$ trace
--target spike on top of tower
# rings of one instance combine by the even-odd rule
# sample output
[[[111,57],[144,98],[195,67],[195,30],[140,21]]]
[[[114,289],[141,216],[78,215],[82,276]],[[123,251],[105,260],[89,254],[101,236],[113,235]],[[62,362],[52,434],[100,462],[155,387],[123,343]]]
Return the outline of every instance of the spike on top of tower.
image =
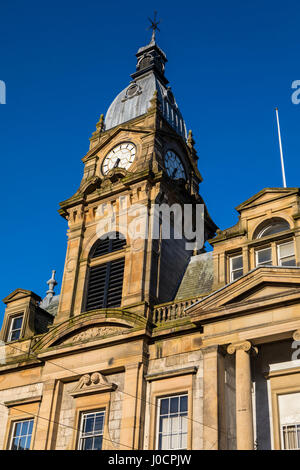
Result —
[[[161,23],[157,19],[155,11],[154,19],[149,19],[151,24],[149,29],[152,29],[152,35],[150,43],[145,46],[139,48],[136,55],[137,59],[136,71],[131,75],[132,80],[126,88],[119,93],[109,107],[105,117],[105,131],[130,120],[147,113],[149,109],[153,109],[153,104],[152,99],[155,91],[157,91],[157,100],[159,100],[162,115],[179,135],[185,139],[187,138],[186,128],[184,120],[171,89],[168,85],[169,82],[165,76],[165,65],[167,61],[166,55],[156,43],[156,32],[160,30],[157,25]],[[92,135],[95,139],[96,134]]]
[[[40,307],[44,308],[48,307],[52,300],[55,295],[54,287],[57,285],[57,281],[55,279],[55,275],[56,271],[54,270],[52,270],[52,274],[50,279],[47,282],[48,286],[48,290],[46,292],[46,296],[42,301],[40,305]]]
[[[151,24],[148,28],[148,30],[152,29],[152,34],[151,43],[154,42],[155,44],[156,35],[156,31],[160,31],[160,28],[159,30],[158,26],[160,23],[160,21],[157,21],[156,15],[157,17],[157,11],[154,11],[154,17],[152,21],[152,19],[148,17],[148,21],[149,20]]]

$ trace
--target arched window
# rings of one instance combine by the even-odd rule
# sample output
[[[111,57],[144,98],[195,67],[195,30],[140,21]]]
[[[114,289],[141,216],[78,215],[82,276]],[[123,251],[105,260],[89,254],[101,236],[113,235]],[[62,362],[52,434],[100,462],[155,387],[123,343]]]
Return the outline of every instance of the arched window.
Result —
[[[86,311],[104,308],[113,308],[120,307],[122,298],[122,293],[124,270],[124,256],[106,262],[102,262],[102,256],[121,250],[126,246],[126,241],[121,234],[116,233],[107,235],[98,240],[92,248],[90,252],[90,260],[92,264],[89,269],[86,304]]]
[[[274,217],[274,218],[268,220],[263,222],[255,231],[254,236],[255,239],[273,235],[290,229],[289,223],[285,220],[281,218]]]

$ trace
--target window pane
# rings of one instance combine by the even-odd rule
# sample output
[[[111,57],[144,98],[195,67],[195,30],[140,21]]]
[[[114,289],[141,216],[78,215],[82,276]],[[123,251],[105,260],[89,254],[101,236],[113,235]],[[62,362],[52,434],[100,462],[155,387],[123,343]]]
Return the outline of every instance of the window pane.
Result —
[[[188,403],[188,398],[186,394],[185,396],[181,396],[180,399],[180,410],[181,412],[185,412],[187,411]]]
[[[294,255],[294,243],[292,242],[288,243],[286,243],[278,246],[280,258],[289,256]]]
[[[89,433],[93,431],[94,425],[94,416],[93,415],[86,417],[86,418],[84,422],[84,426],[83,431],[85,433]]]
[[[93,438],[91,437],[87,438],[86,437],[83,441],[83,445],[82,450],[92,450],[93,446]]]
[[[13,322],[13,328],[11,329],[20,329],[22,325],[22,319],[24,318],[20,317],[18,317],[14,319]]]
[[[88,413],[82,414],[81,421],[81,431],[79,437],[78,448],[84,450],[102,450],[103,434],[104,423],[105,411],[100,412]]]
[[[296,266],[296,262],[294,257],[290,257],[288,258],[282,259],[280,264],[282,265],[280,266]]]
[[[231,258],[232,268],[233,270],[240,269],[243,267],[243,257],[241,256],[238,256]]]
[[[157,448],[162,450],[179,449],[186,449],[187,438],[182,436],[187,433],[187,418],[188,398],[188,394],[183,394],[161,399],[160,402],[158,427],[157,444]]]
[[[163,415],[168,414],[169,408],[169,400],[168,398],[166,399],[161,399],[160,404],[160,414]]]
[[[159,430],[164,433],[167,433],[168,431],[168,425],[169,423],[168,416],[164,416],[160,418],[160,428]]]
[[[174,434],[179,432],[179,416],[174,416],[170,418],[171,424],[171,433]]]
[[[96,417],[95,424],[95,431],[99,431],[100,429],[100,432],[103,428],[103,415],[99,415]]]
[[[30,447],[33,425],[33,420],[26,420],[14,423],[13,428],[13,434],[12,438],[11,447],[9,447],[13,450],[28,450]]]
[[[179,398],[178,397],[174,397],[172,398],[171,399],[170,412],[173,413],[179,412],[178,411]]]
[[[257,251],[257,263],[260,264],[267,263],[271,264],[272,257],[271,248],[266,248],[268,249],[264,249]]]
[[[239,269],[241,270],[233,271],[232,274],[231,279],[232,281],[237,279],[241,277],[242,275],[243,277],[243,269]]]
[[[94,449],[92,450],[101,450],[102,448],[102,436],[99,436],[94,439]]]

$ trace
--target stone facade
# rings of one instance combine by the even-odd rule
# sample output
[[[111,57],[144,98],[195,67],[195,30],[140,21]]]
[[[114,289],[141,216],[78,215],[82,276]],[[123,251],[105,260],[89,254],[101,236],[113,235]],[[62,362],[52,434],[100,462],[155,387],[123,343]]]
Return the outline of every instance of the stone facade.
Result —
[[[60,204],[60,214],[68,221],[68,240],[64,272],[60,295],[54,296],[54,275],[49,282],[52,286],[44,300],[29,290],[17,289],[5,298],[6,309],[1,333],[0,380],[0,449],[27,446],[31,449],[82,449],[86,442],[84,423],[90,415],[102,426],[92,445],[111,450],[173,448],[198,449],[265,449],[298,448],[299,421],[300,367],[297,350],[300,338],[300,188],[266,188],[239,206],[239,220],[235,226],[223,231],[216,228],[199,193],[199,185],[202,180],[197,164],[198,159],[191,131],[186,139],[184,122],[164,74],[165,56],[154,41],[147,46],[139,50],[137,70],[132,76],[135,81],[113,104],[131,119],[112,126],[114,120],[110,113],[107,129],[102,115],[90,140],[90,150],[83,159],[84,171],[82,182],[76,194]],[[130,210],[138,207],[149,216],[153,204],[189,204],[195,213],[197,204],[204,204],[204,238],[213,248],[213,252],[186,249],[185,238],[153,236],[134,238],[129,234],[119,247],[94,256],[107,208],[113,207],[115,221],[121,226],[125,199]],[[109,172],[104,172],[103,162],[120,144],[128,143],[136,149],[136,156],[129,166],[115,160]],[[176,179],[176,167],[171,174],[167,170],[165,156],[170,151],[177,155],[178,168],[187,178]],[[18,438],[17,426],[30,420],[32,426],[26,444]],[[108,303],[120,279],[122,296],[118,305]],[[121,259],[125,270],[115,272],[111,281],[111,270]],[[91,291],[99,303],[93,308],[89,308],[88,295]],[[95,281],[103,287],[103,299],[95,287]],[[131,93],[140,104],[132,108]],[[98,269],[96,281],[92,277],[93,267]],[[152,95],[146,85],[150,76]]]

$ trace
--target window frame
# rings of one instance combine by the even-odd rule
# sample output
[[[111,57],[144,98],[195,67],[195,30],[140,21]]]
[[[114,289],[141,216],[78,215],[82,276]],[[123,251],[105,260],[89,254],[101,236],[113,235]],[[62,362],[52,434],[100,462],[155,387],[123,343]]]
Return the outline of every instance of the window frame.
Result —
[[[101,436],[102,437],[102,441],[101,450],[103,450],[105,426],[106,424],[106,415],[107,415],[105,406],[102,408],[90,410],[91,409],[83,410],[79,413],[79,429],[77,439],[76,450],[83,450],[82,445],[85,439],[89,437],[97,437]],[[93,435],[83,437],[82,434],[83,425],[84,421],[84,416],[89,415],[94,415],[98,413],[102,413],[103,415],[103,420],[102,433],[98,434],[91,434]],[[93,449],[91,450],[95,450],[97,449]]]
[[[282,450],[300,450],[300,422],[296,422],[298,423],[290,423],[280,424],[281,446]],[[295,429],[295,435],[296,433],[295,440],[297,441],[298,445],[298,447],[293,448],[289,448],[285,447],[284,428],[287,427],[294,427]]]
[[[22,313],[18,314],[10,315],[8,319],[8,325],[6,337],[6,342],[10,343],[16,341],[17,341],[21,338],[23,329],[24,321],[24,313]],[[17,318],[22,318],[21,328],[13,330],[13,324],[16,319],[19,319]],[[13,331],[19,331],[20,333],[17,339],[11,339],[11,338]]]
[[[157,407],[155,431],[155,449],[160,451],[165,450],[175,451],[180,450],[189,450],[189,427],[188,423],[189,417],[189,391],[185,391],[168,395],[161,396],[156,398]],[[184,448],[163,449],[159,449],[159,435],[164,433],[160,433],[160,417],[161,419],[160,408],[161,400],[174,398],[175,397],[179,398],[185,396],[187,400],[186,422],[186,432],[182,433],[177,433],[178,436],[186,435],[186,447]],[[168,410],[168,424],[170,421],[170,410]],[[177,413],[177,417],[181,417],[180,411]],[[174,434],[168,433],[169,438]]]
[[[30,450],[32,445],[32,441],[34,430],[35,421],[34,418],[22,418],[24,419],[13,420],[11,421],[10,426],[11,430],[10,433],[10,437],[9,441],[8,450]],[[16,437],[15,434],[16,425],[20,423],[24,423],[25,422],[32,422],[32,426],[29,445],[27,449],[12,449],[13,442]],[[26,443],[28,438],[29,434],[26,434],[27,438],[26,439]]]
[[[294,239],[286,241],[285,241],[282,243],[277,243],[276,250],[277,248],[277,265],[280,266],[288,268],[293,266],[285,266],[281,264],[281,260],[285,258],[287,258],[293,256],[295,261],[295,267],[296,265],[296,256]],[[292,244],[293,246],[293,255],[288,256],[284,257],[280,257],[280,247],[288,244]]]
[[[261,247],[256,249],[255,252],[255,267],[265,267],[274,266],[273,261],[274,261],[273,258],[272,246],[271,245],[269,246]],[[267,262],[263,263],[258,263],[258,253],[266,250],[270,250],[271,254],[271,259],[270,257],[271,263],[269,264],[264,264]]]
[[[244,268],[243,257],[243,253],[239,253],[239,254],[230,255],[229,258],[229,278],[230,282],[232,282],[238,279],[244,275]],[[239,256],[242,260],[242,267],[237,269],[233,269],[232,266],[232,261],[236,258],[238,258]],[[242,271],[242,275],[235,279],[233,279],[233,273],[240,270]]]

